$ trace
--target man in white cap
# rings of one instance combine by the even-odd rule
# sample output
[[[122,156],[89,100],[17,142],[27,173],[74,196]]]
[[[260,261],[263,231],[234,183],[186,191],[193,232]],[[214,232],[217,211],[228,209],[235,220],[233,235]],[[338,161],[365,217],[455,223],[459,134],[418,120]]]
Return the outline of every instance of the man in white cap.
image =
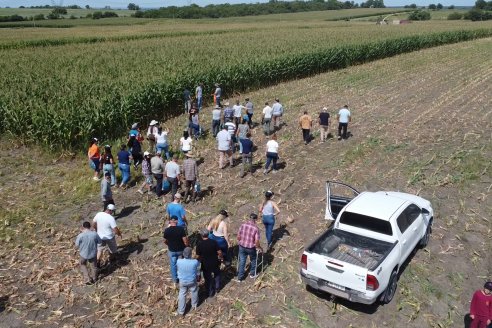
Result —
[[[97,213],[93,220],[93,228],[97,233],[102,243],[98,245],[97,258],[98,263],[99,263],[102,253],[106,246],[109,248],[110,253],[114,256],[117,252],[117,245],[115,235],[122,237],[122,235],[119,229],[116,224],[115,218],[113,216],[114,212],[116,209],[115,205],[109,204],[104,212]]]
[[[154,120],[153,119],[150,123],[147,133],[147,139],[149,142],[149,151],[153,152],[155,151],[156,137],[156,136],[158,132],[158,121]]]
[[[196,201],[196,194],[195,185],[198,179],[198,167],[195,159],[194,158],[194,154],[190,151],[185,154],[186,158],[183,162],[183,170],[185,181],[185,186],[184,201],[186,204],[188,196],[191,190],[191,201],[194,202]]]
[[[329,133],[330,123],[330,115],[328,111],[327,107],[324,107],[321,112],[320,111],[319,117],[320,135],[320,142],[325,142],[327,138]]]

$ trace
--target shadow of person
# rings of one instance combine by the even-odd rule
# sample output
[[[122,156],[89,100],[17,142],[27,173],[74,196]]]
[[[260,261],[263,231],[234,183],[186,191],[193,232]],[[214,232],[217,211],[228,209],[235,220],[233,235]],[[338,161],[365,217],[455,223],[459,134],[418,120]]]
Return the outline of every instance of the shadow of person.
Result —
[[[469,313],[465,314],[465,315],[463,319],[464,319],[464,327],[466,328],[470,328],[472,320]]]
[[[118,220],[128,216],[136,210],[140,208],[140,205],[135,205],[137,206],[132,206],[124,207],[119,214],[115,216],[115,220]]]
[[[282,240],[284,236],[290,236],[290,232],[286,229],[287,225],[288,224],[283,223],[277,228],[273,230],[272,235],[272,240],[268,253],[271,253],[274,249],[275,244],[280,240]]]
[[[9,296],[7,295],[3,296],[1,296],[0,299],[0,312],[1,314],[4,310],[5,311],[9,298]]]
[[[143,250],[143,244],[149,240],[147,239],[139,239],[136,241],[131,240],[123,245],[118,245],[118,253],[110,257],[110,261],[103,267],[99,271],[99,280],[103,279],[104,277],[108,276],[120,268],[125,266],[129,264],[129,258],[132,253],[140,254]]]

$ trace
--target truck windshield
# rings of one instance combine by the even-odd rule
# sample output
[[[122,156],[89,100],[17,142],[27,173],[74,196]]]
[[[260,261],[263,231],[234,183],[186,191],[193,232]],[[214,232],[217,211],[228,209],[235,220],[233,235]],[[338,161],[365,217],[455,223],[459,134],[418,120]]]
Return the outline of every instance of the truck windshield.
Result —
[[[368,230],[386,235],[392,236],[392,230],[390,222],[382,220],[372,217],[350,212],[346,211],[342,214],[340,219],[340,223],[363,229]]]

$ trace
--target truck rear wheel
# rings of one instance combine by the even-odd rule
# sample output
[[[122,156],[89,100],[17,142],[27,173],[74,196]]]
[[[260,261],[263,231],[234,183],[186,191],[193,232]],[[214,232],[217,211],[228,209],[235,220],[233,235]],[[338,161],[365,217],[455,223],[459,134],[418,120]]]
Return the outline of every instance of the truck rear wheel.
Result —
[[[432,228],[432,221],[430,221],[428,225],[425,233],[421,240],[420,240],[419,245],[422,249],[423,248],[427,246],[429,241]]]
[[[396,271],[393,271],[389,280],[389,281],[388,285],[381,298],[381,303],[386,304],[390,303],[396,293],[398,276]]]

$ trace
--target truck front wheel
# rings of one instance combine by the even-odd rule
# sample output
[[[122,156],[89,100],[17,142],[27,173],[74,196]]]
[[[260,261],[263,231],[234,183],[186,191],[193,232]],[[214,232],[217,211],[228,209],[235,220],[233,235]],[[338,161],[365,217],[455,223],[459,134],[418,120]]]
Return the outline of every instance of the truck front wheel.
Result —
[[[386,304],[390,303],[396,293],[398,276],[396,271],[393,271],[389,280],[389,281],[388,285],[381,298],[382,304]]]

